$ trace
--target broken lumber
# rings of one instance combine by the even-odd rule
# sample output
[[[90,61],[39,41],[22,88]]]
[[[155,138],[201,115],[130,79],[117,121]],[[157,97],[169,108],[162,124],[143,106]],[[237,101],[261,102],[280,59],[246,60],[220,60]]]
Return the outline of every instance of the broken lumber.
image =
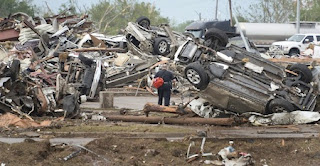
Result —
[[[271,58],[267,60],[277,63],[283,62],[288,63],[311,63],[313,62],[320,63],[320,58],[311,58],[305,57],[307,58]]]
[[[107,119],[113,121],[133,122],[138,122],[154,124],[164,123],[167,124],[206,124],[211,125],[230,126],[234,125],[237,123],[242,123],[242,121],[237,121],[236,123],[235,119],[231,118],[177,118],[157,117],[152,117],[132,116],[125,116],[113,115],[109,115],[111,116],[106,116]]]
[[[185,108],[186,109],[180,108],[177,106],[164,106],[151,103],[146,103],[143,110],[145,113],[147,117],[150,111],[151,112],[156,112],[169,113],[173,113],[182,115],[185,114],[191,113],[193,112],[189,109]]]

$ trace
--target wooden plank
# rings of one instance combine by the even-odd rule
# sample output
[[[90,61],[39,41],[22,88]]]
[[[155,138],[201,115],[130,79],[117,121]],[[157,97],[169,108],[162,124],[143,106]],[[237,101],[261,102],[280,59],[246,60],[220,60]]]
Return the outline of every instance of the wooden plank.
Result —
[[[281,62],[288,63],[314,63],[312,62],[320,63],[320,58],[312,58],[306,57],[304,58],[272,58],[267,60],[269,60],[276,63],[283,63]]]
[[[8,40],[13,41],[18,41],[19,33],[19,32],[13,29],[8,29],[6,30],[1,30],[0,33],[0,41],[10,41]]]

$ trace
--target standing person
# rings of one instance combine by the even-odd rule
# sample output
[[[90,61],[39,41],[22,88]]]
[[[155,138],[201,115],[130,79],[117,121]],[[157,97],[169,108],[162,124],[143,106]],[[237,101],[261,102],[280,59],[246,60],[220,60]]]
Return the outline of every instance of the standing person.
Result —
[[[172,87],[172,81],[174,78],[173,74],[169,71],[167,69],[168,66],[165,64],[164,63],[161,67],[161,70],[157,72],[154,78],[160,77],[164,80],[164,84],[160,87],[158,89],[158,104],[161,105],[162,105],[163,99],[164,97],[164,104],[165,106],[169,106],[170,102],[171,91]]]

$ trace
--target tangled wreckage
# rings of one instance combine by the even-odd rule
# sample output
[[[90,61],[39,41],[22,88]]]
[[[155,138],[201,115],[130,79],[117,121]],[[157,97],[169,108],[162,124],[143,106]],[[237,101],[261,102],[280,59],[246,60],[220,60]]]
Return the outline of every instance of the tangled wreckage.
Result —
[[[92,33],[92,23],[87,20],[87,16],[81,17],[71,16],[65,17],[57,16],[49,18],[32,18],[22,13],[18,13],[1,21],[0,25],[2,34],[7,34],[7,38],[0,38],[2,42],[0,56],[1,61],[0,68],[0,110],[6,112],[12,111],[24,115],[63,114],[67,117],[73,118],[79,115],[79,105],[87,100],[96,99],[99,92],[107,88],[123,87],[134,82],[138,84],[139,89],[143,83],[150,90],[151,80],[156,70],[155,66],[162,63],[169,63],[170,68],[179,80],[174,89],[181,92],[192,89],[200,96],[182,106],[182,110],[186,108],[201,117],[217,117],[227,112],[239,113],[256,112],[263,114],[299,111],[313,111],[316,107],[319,85],[318,72],[312,72],[306,65],[296,64],[287,68],[263,58],[259,54],[248,52],[241,48],[233,45],[223,49],[217,50],[205,46],[206,42],[172,31],[168,25],[151,26],[148,18],[144,17],[138,18],[136,23],[129,22],[122,35],[108,36],[102,34]],[[17,40],[20,42],[7,42]]]
[[[291,112],[295,110],[313,111],[315,107],[318,90],[309,82],[312,82],[318,85],[318,80],[313,78],[311,70],[306,65],[298,64],[292,65],[289,71],[281,66],[271,62],[255,54],[247,52],[237,46],[232,46],[227,49],[216,52],[210,48],[198,49],[199,45],[192,55],[191,51],[179,53],[176,58],[180,57],[189,63],[186,67],[184,73],[189,82],[202,91],[200,93],[201,98],[195,100],[188,105],[201,104],[200,110],[196,111],[198,115],[207,117],[216,116],[220,112],[214,112],[215,108],[219,108],[219,110],[228,110],[239,113],[252,112],[258,112],[263,114],[285,112]],[[184,50],[193,49],[187,47],[195,47],[190,40],[185,46]],[[199,53],[207,51],[207,55]]]

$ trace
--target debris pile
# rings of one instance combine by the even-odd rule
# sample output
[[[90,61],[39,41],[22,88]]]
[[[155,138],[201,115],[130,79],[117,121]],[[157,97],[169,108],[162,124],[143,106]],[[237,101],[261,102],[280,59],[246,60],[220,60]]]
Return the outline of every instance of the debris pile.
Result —
[[[15,38],[7,38],[1,41],[17,40],[13,43],[5,43],[1,45],[0,57],[1,61],[0,68],[0,102],[1,110],[5,112],[14,112],[24,115],[31,115],[58,114],[73,118],[80,114],[79,105],[88,100],[97,99],[99,92],[107,88],[119,88],[134,85],[137,90],[145,88],[152,93],[157,89],[151,88],[151,81],[162,63],[168,63],[170,69],[178,80],[172,89],[182,93],[192,90],[200,96],[173,109],[154,107],[145,108],[144,112],[170,112],[182,115],[189,113],[206,118],[220,117],[227,114],[234,115],[250,112],[258,112],[264,114],[276,113],[286,111],[311,111],[315,109],[319,86],[318,72],[312,72],[307,66],[300,64],[292,65],[287,68],[269,61],[255,52],[250,52],[230,44],[227,48],[215,47],[214,43],[195,38],[191,38],[177,32],[172,31],[169,25],[152,26],[149,19],[145,17],[138,18],[136,22],[129,22],[121,35],[109,36],[103,34],[93,33],[92,22],[88,21],[86,16],[56,16],[48,18],[33,18],[23,13],[17,13],[1,21],[2,33],[7,33],[3,30],[10,29],[19,33]],[[229,124],[233,123],[235,119],[223,119]]]
[[[212,153],[204,153],[204,147],[206,139],[206,137],[203,137],[200,148],[200,151],[196,154],[190,155],[191,147],[195,145],[195,142],[191,142],[188,148],[187,153],[187,162],[189,163],[194,161],[198,159],[202,159],[202,157],[211,157],[215,156],[219,159],[217,160],[208,160],[210,159],[205,160],[201,160],[199,161],[205,164],[209,165],[214,164],[212,165],[231,166],[247,166],[254,165],[255,162],[250,154],[248,153],[238,151],[237,152],[233,146],[234,142],[233,141],[229,141],[229,146],[222,149],[216,154]]]
[[[88,31],[89,26],[85,16],[79,18],[75,16],[63,17],[57,16],[50,18],[33,18],[23,13],[17,13],[1,21],[1,33],[5,34],[10,33],[3,30],[18,31],[18,41],[14,42],[13,48],[1,47],[0,58],[1,60],[0,69],[1,89],[0,98],[1,111],[8,112],[12,111],[24,115],[37,115],[61,113],[67,117],[73,118],[79,114],[80,94],[80,88],[70,84],[72,75],[71,70],[64,70],[72,66],[66,62],[76,58],[70,56],[68,49],[78,48],[74,42],[78,41],[77,36],[84,32]],[[1,40],[14,40],[17,38],[9,38]],[[15,16],[23,16],[18,18]]]
[[[168,25],[157,27],[150,26],[150,20],[146,18],[140,18],[140,24],[129,22],[127,27],[124,31],[124,35],[110,36],[96,33],[92,33],[92,23],[87,20],[87,16],[57,16],[46,18],[33,18],[24,13],[17,13],[0,21],[1,33],[5,36],[11,32],[15,32],[16,36],[7,37],[0,40],[5,42],[0,45],[1,50],[0,55],[1,62],[0,67],[1,91],[0,96],[1,110],[5,112],[15,112],[21,114],[33,115],[54,114],[62,114],[67,117],[73,118],[79,116],[79,104],[89,99],[96,99],[100,91],[108,88],[123,87],[135,81],[138,87],[146,87],[151,80],[150,69],[154,69],[161,60],[167,61],[171,59],[163,56],[173,56],[179,45],[183,41],[187,40],[185,36],[172,32]],[[141,21],[149,24],[142,26]]]

